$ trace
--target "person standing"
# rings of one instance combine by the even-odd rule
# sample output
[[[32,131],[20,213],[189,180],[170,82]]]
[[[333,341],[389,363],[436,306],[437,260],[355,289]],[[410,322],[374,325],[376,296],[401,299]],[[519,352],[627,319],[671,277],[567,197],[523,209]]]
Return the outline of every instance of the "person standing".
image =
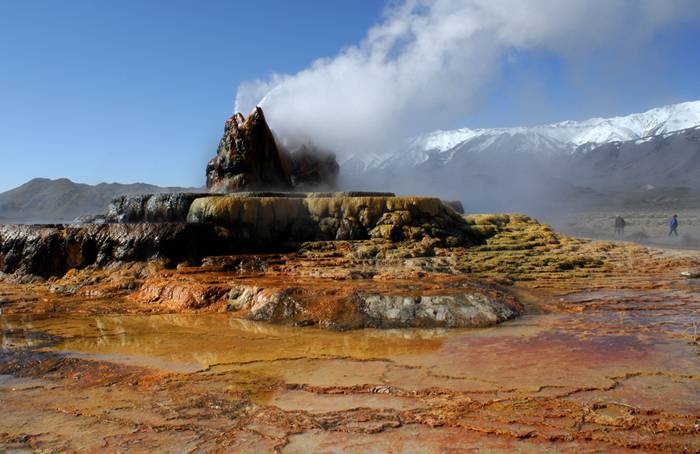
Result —
[[[623,238],[624,236],[624,229],[626,225],[626,221],[619,215],[617,215],[615,219],[615,233],[618,238]]]
[[[673,235],[678,236],[678,234],[677,229],[679,224],[677,214],[674,214],[670,220],[669,221],[669,236]]]

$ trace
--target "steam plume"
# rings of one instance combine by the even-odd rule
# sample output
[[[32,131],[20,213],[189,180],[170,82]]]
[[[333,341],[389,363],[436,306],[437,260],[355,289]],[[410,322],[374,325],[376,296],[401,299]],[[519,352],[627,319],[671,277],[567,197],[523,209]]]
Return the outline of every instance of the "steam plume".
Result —
[[[570,61],[604,50],[609,55],[621,54],[649,40],[657,30],[698,14],[700,3],[693,0],[407,0],[390,3],[381,23],[371,28],[361,43],[343,50],[335,57],[316,60],[308,69],[292,75],[276,74],[267,79],[241,83],[236,98],[236,111],[248,112],[256,104],[261,104],[272,127],[280,138],[289,145],[306,141],[339,152],[341,161],[351,155],[367,156],[391,151],[409,136],[442,127],[451,127],[476,107],[484,89],[511,52],[522,50],[542,50],[552,52]]]

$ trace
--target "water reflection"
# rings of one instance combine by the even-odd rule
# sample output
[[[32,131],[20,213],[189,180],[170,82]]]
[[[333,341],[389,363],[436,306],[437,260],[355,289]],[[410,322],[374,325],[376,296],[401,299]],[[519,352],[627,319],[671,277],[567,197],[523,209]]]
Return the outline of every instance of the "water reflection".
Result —
[[[447,335],[445,329],[425,330],[359,330],[344,332],[331,332],[315,328],[299,328],[279,326],[238,319],[225,314],[192,315],[188,314],[167,314],[169,315],[133,316],[116,315],[79,318],[3,318],[0,323],[4,332],[21,328],[45,332],[63,338],[49,349],[99,356],[104,359],[111,359],[180,370],[184,367],[203,368],[222,363],[242,363],[300,357],[311,358],[342,357],[358,359],[371,359],[427,352],[438,349]]]

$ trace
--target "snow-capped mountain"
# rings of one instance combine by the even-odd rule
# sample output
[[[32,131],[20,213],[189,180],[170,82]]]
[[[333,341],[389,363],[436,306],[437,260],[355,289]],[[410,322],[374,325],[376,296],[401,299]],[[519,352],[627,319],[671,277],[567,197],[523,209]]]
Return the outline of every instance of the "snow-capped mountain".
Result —
[[[678,131],[700,125],[700,101],[694,101],[651,109],[647,112],[612,118],[596,118],[580,122],[570,121],[532,128],[536,131],[561,141],[574,144],[578,146],[586,144],[600,144],[618,141],[628,141],[661,134]]]
[[[436,193],[446,198],[460,199],[479,208],[519,209],[524,204],[549,203],[553,196],[585,189],[600,192],[613,191],[617,194],[645,187],[697,187],[700,194],[700,100],[656,108],[646,112],[613,118],[596,118],[583,121],[571,121],[528,127],[436,131],[413,139],[401,150],[388,156],[367,158],[355,157],[341,164],[347,182],[355,186],[377,189],[392,187],[403,193]]]
[[[595,118],[582,121],[565,121],[553,124],[525,127],[478,129],[460,129],[448,131],[439,130],[413,139],[406,148],[399,153],[402,161],[417,164],[425,161],[436,154],[447,153],[443,160],[447,160],[458,150],[462,152],[482,152],[492,150],[496,146],[507,142],[519,151],[534,152],[546,154],[561,153],[572,153],[584,145],[589,149],[596,145],[619,141],[629,141],[681,130],[700,125],[700,100],[651,109],[646,112],[611,118]],[[392,156],[379,163],[375,160],[369,166],[382,166],[393,165],[397,157]]]

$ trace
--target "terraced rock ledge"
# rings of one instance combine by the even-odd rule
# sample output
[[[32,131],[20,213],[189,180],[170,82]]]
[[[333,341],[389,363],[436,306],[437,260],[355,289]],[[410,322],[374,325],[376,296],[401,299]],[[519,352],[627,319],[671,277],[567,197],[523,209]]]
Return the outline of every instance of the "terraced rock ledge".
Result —
[[[385,193],[289,193],[261,192],[226,194],[164,194],[116,198],[105,214],[82,224],[45,226],[19,225],[0,226],[0,269],[6,278],[24,282],[38,279],[61,280],[77,274],[89,281],[107,272],[110,280],[118,279],[117,269],[147,269],[149,263],[161,270],[136,283],[121,283],[132,302],[165,311],[227,311],[252,320],[299,325],[316,325],[330,329],[428,327],[464,327],[487,326],[516,317],[522,309],[513,296],[497,283],[465,278],[441,282],[405,280],[401,272],[381,277],[376,271],[364,272],[345,260],[338,248],[350,250],[356,259],[367,264],[434,256],[436,249],[465,248],[482,244],[487,236],[440,199],[429,197],[399,197]],[[314,263],[314,274],[299,280],[292,269],[273,271],[275,259],[290,264],[304,260],[310,253],[327,261]],[[331,275],[344,269],[352,274],[349,280]],[[249,271],[243,270],[248,256],[257,257]],[[63,289],[80,288],[81,282],[64,285]]]
[[[55,225],[51,226],[9,225],[0,226],[0,272],[32,274],[44,277],[63,274],[69,269],[82,268],[94,264],[102,266],[117,262],[163,259],[171,261],[198,261],[207,256],[246,252],[272,251],[276,252],[293,250],[305,241],[382,240],[391,242],[432,240],[451,246],[476,244],[479,240],[470,227],[455,211],[436,198],[424,197],[396,197],[391,194],[371,193],[247,193],[223,195],[193,194],[165,194],[121,197],[110,205],[107,213],[81,225]]]

